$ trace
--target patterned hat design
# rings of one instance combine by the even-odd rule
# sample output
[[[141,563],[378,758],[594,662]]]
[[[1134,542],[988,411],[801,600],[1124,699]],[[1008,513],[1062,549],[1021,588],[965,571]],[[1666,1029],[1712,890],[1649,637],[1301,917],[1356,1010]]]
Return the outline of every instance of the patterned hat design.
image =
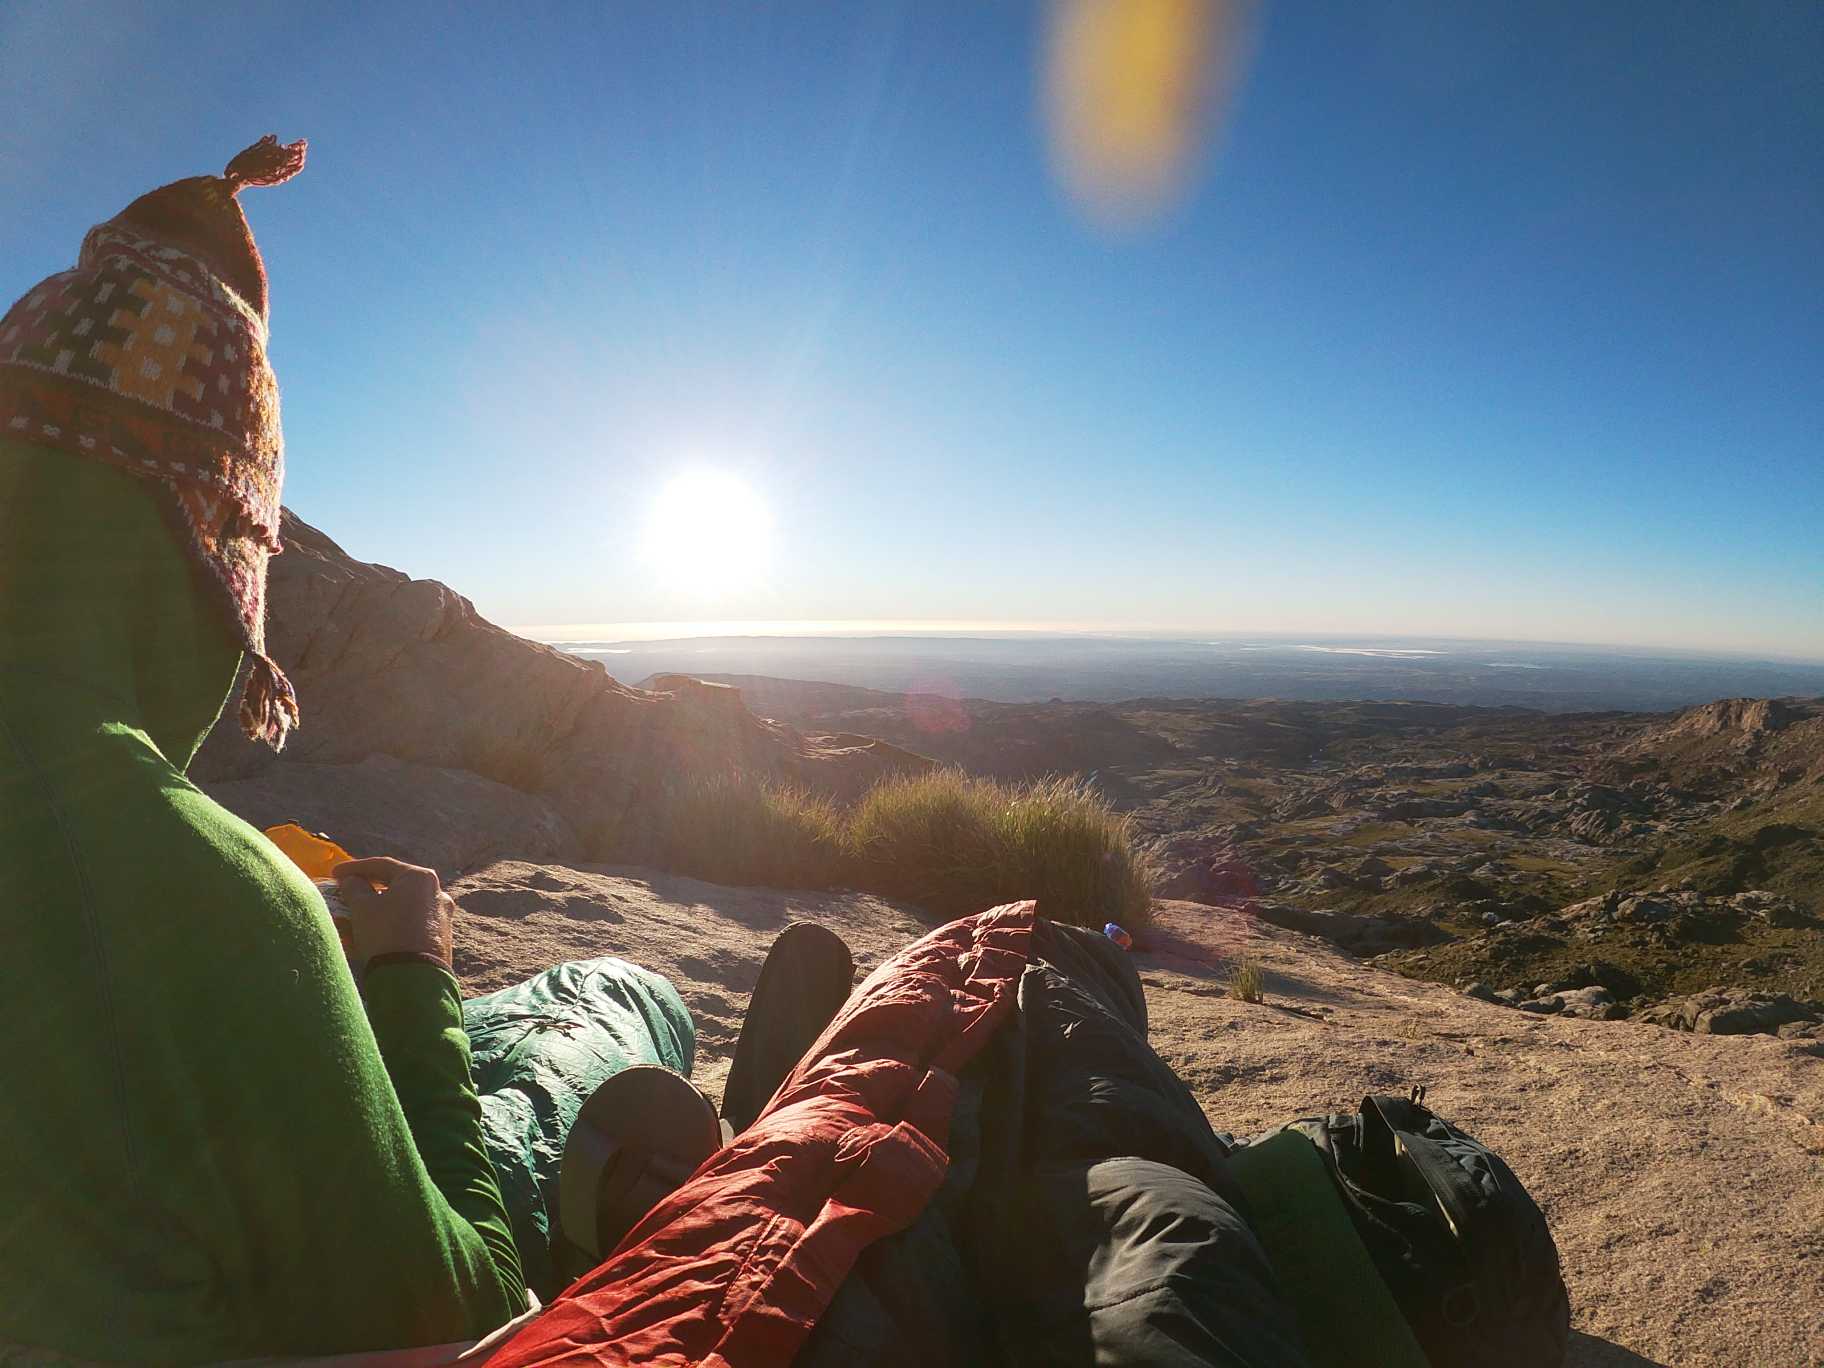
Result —
[[[267,360],[268,296],[264,265],[236,196],[244,187],[281,184],[303,168],[306,142],[282,145],[270,134],[232,159],[221,177],[191,177],[153,190],[86,234],[75,269],[52,275],[22,296],[0,321],[0,434],[108,463],[155,484],[208,593],[217,601],[252,664],[239,712],[243,732],[278,749],[300,716],[292,686],[264,648],[267,558],[278,552],[283,450],[276,379]]]

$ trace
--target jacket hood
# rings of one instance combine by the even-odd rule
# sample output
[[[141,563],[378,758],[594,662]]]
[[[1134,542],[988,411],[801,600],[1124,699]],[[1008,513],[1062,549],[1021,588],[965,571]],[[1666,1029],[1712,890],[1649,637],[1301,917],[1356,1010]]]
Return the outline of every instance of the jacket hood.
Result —
[[[240,649],[204,598],[155,485],[101,464],[23,443],[0,440],[0,714],[32,738],[39,752],[63,752],[108,729],[140,730],[175,769],[185,771],[220,712],[240,664]]]

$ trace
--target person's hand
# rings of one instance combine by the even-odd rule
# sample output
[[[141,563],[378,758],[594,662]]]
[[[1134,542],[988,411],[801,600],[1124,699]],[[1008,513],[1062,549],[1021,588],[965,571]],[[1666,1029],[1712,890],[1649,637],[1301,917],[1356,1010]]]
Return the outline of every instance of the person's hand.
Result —
[[[433,954],[447,967],[452,965],[452,922],[455,904],[442,890],[438,875],[431,869],[410,865],[385,856],[341,862],[332,872],[353,919],[352,944],[357,961],[363,964],[381,955],[403,953]]]

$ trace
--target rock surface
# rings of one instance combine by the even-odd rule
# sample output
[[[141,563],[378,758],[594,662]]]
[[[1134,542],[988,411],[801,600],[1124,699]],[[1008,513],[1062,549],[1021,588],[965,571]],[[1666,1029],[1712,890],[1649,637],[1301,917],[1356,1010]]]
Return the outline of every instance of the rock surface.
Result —
[[[598,665],[518,637],[481,618],[467,599],[444,585],[355,560],[325,535],[286,512],[282,529],[287,551],[271,562],[269,647],[299,690],[303,722],[282,757],[243,739],[233,726],[216,727],[191,773],[229,807],[246,813],[288,811],[354,777],[347,768],[381,756],[433,771],[461,771],[538,799],[509,818],[509,829],[544,833],[519,853],[540,854],[554,840],[567,858],[601,858],[642,849],[651,799],[676,776],[740,770],[840,795],[855,794],[886,773],[929,766],[924,758],[869,738],[815,736],[753,716],[735,691],[681,679],[675,691],[639,691],[616,682]],[[420,769],[436,802],[461,807],[480,791],[458,791]],[[416,837],[420,847],[465,860],[475,854],[463,844]],[[323,828],[340,837],[339,812]],[[381,784],[405,782],[395,771]]]
[[[1557,995],[1560,1002],[1560,1014],[1568,1017],[1595,1020],[1610,1020],[1621,1014],[1613,995],[1606,989],[1600,986],[1590,986],[1565,991]]]
[[[446,878],[508,856],[530,859],[555,859],[576,851],[579,842],[570,826],[545,799],[463,770],[417,764],[375,754],[355,764],[279,763],[256,777],[210,783],[209,792],[219,802],[260,828],[291,820],[310,830],[332,832],[339,843],[355,855],[385,854],[434,868]]]
[[[747,999],[772,940],[794,920],[814,920],[841,934],[856,956],[857,982],[883,960],[925,932],[931,923],[914,909],[864,894],[803,892],[725,887],[681,876],[634,868],[545,866],[514,860],[495,863],[456,882],[449,890],[461,909],[455,936],[456,968],[470,994],[505,987],[561,960],[615,954],[667,975],[678,988],[697,1023],[698,1053],[694,1079],[712,1098],[719,1098]]]
[[[1189,1085],[1217,1128],[1250,1135],[1292,1117],[1355,1106],[1363,1094],[1425,1083],[1436,1107],[1507,1157],[1551,1218],[1574,1301],[1571,1368],[1824,1363],[1824,1322],[1805,1309],[1824,1305],[1824,1063],[1806,1041],[1676,1034],[1638,1023],[1529,1017],[1359,963],[1325,942],[1208,905],[1166,902],[1134,958],[1147,989],[1153,1044]],[[733,889],[632,869],[542,867],[503,861],[458,882],[457,965],[472,992],[502,986],[563,958],[617,953],[670,974],[700,1024],[697,1082],[718,1097],[746,997],[771,938],[792,919],[820,920],[850,940],[863,973],[925,928],[917,912],[869,897]],[[1266,970],[1265,1002],[1250,1005],[1227,997],[1222,986],[1236,955],[1246,951]]]
[[[1791,996],[1721,988],[1664,1003],[1641,1014],[1642,1021],[1678,1030],[1717,1035],[1776,1034],[1785,1026],[1815,1024],[1824,1019],[1824,1005],[1795,1001]]]
[[[1733,735],[1746,739],[1781,730],[1798,719],[1789,704],[1777,699],[1729,698],[1694,707],[1680,714],[1666,729],[1668,735],[1709,738],[1721,735]]]

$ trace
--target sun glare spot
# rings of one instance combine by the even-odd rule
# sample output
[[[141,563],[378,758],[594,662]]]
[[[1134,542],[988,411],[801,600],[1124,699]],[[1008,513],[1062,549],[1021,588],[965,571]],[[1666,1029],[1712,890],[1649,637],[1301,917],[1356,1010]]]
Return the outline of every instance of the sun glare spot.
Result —
[[[771,519],[763,500],[747,481],[727,472],[706,470],[688,472],[673,479],[660,493],[649,512],[644,543],[645,557],[668,586],[702,597],[725,595],[751,586],[754,576],[765,568],[770,557]]]

